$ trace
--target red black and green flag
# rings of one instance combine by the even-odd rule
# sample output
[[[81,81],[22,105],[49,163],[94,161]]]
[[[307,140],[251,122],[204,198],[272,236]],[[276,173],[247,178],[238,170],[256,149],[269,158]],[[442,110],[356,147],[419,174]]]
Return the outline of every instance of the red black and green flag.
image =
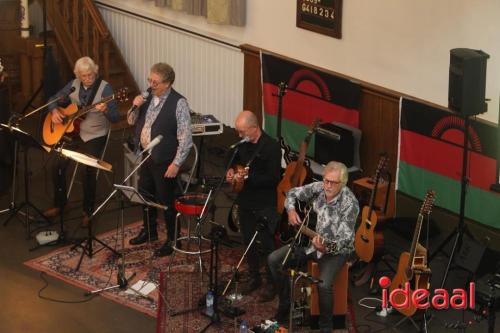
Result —
[[[462,175],[464,134],[464,117],[414,101],[406,99],[401,99],[400,142],[398,176],[398,190],[416,198],[423,198],[428,189],[436,190],[436,205],[459,214]],[[498,143],[496,137],[496,128],[484,122],[473,120],[469,120],[468,161],[467,176],[468,182],[466,196],[465,217],[493,227],[500,228],[500,194],[490,191],[489,186],[496,182],[496,149]]]
[[[271,136],[277,136],[277,125],[279,84],[283,82],[288,85],[282,100],[282,128],[281,135],[285,141],[293,150],[297,151],[306,134],[308,128],[316,118],[320,118],[322,123],[329,122],[339,122],[359,129],[359,116],[358,107],[361,89],[359,84],[309,67],[267,54],[261,54],[263,89],[263,109],[264,129]],[[314,140],[309,145],[308,155],[313,156]]]

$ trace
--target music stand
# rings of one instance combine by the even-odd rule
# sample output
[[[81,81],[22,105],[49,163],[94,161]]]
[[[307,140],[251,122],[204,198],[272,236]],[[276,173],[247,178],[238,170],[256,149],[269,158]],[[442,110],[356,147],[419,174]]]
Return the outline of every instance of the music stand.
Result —
[[[93,220],[98,213],[109,201],[119,190],[115,187],[115,188],[94,212],[89,217],[88,236],[77,244],[72,247],[72,250],[80,246],[83,250],[75,270],[78,271],[84,256],[87,253],[90,258],[94,255],[93,247],[93,241],[97,242],[111,251],[116,255],[120,254],[115,250],[100,240],[95,237],[92,232],[92,226]],[[146,149],[141,152],[141,155],[146,152],[149,153],[142,160],[125,178],[120,185],[125,185],[127,182],[134,174],[151,156],[150,149]],[[84,243],[85,241],[85,245],[81,245]]]
[[[124,197],[127,197],[130,202],[139,202],[142,204],[152,208],[158,208],[166,211],[168,207],[145,199],[134,187],[118,184],[114,184],[113,186],[115,190],[120,191],[121,195],[120,201],[121,211],[120,217],[121,239],[120,263],[117,276],[117,284],[103,288],[88,292],[87,295],[99,293],[100,292],[118,288],[122,289],[126,289],[129,281],[134,278],[136,274],[135,272],[127,278],[125,276],[125,246],[124,223]],[[133,288],[130,288],[139,295],[148,298],[148,296],[141,293]]]
[[[0,130],[10,134],[17,144],[25,147],[24,152],[24,186],[25,194],[24,201],[17,207],[13,207],[11,213],[3,223],[4,227],[22,208],[26,207],[25,218],[25,225],[26,226],[28,238],[30,234],[29,211],[30,207],[50,225],[50,220],[45,217],[39,208],[36,207],[30,200],[29,194],[30,184],[30,178],[28,170],[28,148],[36,148],[40,150],[46,151],[41,144],[28,133],[16,127],[2,123],[0,126]]]
[[[75,151],[63,148],[60,146],[52,150],[57,153],[59,158],[66,158],[85,165],[102,170],[110,172],[112,171],[112,165],[93,156]],[[37,245],[29,250],[32,251],[38,249],[39,247],[47,245],[48,246],[64,243],[65,239],[64,222],[64,205],[61,201],[59,218],[60,226],[59,234],[57,239],[48,243]],[[89,229],[91,229],[91,225],[89,223]]]

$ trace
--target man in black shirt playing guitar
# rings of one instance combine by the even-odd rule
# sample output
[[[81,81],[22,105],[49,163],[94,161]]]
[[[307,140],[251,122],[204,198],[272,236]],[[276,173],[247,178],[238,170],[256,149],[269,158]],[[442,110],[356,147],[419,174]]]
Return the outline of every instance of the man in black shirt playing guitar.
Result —
[[[240,225],[245,246],[249,245],[256,230],[259,230],[257,239],[260,243],[263,251],[266,256],[274,250],[274,235],[279,217],[276,211],[276,188],[280,178],[280,165],[281,155],[279,143],[272,138],[260,128],[257,118],[252,111],[241,111],[237,117],[235,127],[240,137],[249,140],[239,146],[234,160],[235,165],[229,169],[226,175],[226,180],[233,183],[244,182],[235,203],[239,205]],[[248,294],[263,285],[259,270],[260,266],[259,254],[254,241],[248,252],[246,257],[249,268],[250,280],[242,290],[242,294]],[[274,294],[274,288],[269,270],[267,270],[267,284],[266,289]],[[247,171],[239,172],[236,165],[245,166],[238,168]]]

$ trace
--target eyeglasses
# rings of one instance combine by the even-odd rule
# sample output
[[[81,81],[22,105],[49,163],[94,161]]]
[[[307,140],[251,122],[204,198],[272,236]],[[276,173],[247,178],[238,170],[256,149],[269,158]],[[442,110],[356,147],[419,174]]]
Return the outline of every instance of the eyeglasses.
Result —
[[[325,179],[323,179],[323,181],[325,185],[329,185],[333,186],[334,185],[338,185],[342,183],[341,181],[336,181]]]
[[[152,80],[151,78],[147,78],[147,82],[152,86],[155,87],[153,86],[157,86],[162,83],[166,81],[160,81]]]

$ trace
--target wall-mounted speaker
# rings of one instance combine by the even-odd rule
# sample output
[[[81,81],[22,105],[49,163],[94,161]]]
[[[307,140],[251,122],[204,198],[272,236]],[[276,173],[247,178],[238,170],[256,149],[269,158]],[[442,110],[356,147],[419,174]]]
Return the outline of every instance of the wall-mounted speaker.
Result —
[[[448,97],[448,103],[450,109],[465,116],[470,115],[475,115],[483,113],[487,111],[487,105],[485,99],[486,77],[486,65],[489,55],[483,51],[464,48],[457,48],[450,50],[449,84]]]

